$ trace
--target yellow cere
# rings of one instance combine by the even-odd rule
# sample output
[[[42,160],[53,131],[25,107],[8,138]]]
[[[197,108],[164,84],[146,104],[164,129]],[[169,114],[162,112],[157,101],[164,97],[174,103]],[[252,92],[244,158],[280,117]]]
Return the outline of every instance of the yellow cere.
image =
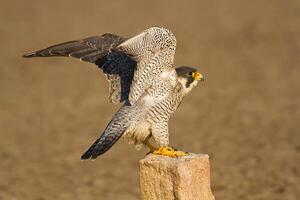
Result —
[[[196,71],[198,72],[193,72],[192,77],[196,80],[202,80],[200,81],[204,80],[204,77],[200,72]]]

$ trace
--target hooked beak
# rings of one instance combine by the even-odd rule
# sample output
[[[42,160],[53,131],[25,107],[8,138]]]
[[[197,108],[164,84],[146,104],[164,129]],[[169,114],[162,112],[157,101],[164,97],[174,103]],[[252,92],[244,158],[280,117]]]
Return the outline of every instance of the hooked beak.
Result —
[[[203,81],[204,81],[204,77],[203,74],[199,73],[201,72],[195,71],[197,72],[193,72],[192,76],[194,79],[195,80],[200,81],[198,80]]]

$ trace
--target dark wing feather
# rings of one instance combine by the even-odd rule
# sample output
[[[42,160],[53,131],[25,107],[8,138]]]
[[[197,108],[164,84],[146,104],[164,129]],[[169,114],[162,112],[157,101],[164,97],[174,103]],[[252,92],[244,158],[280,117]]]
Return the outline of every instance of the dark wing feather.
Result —
[[[117,35],[107,33],[100,36],[95,36],[79,40],[75,40],[51,46],[47,48],[27,54],[23,55],[23,57],[43,57],[64,56],[68,56],[78,58],[84,61],[93,63],[100,59],[104,56],[110,51],[124,41],[125,39]]]
[[[109,98],[110,102],[114,103],[123,102],[123,101],[128,99],[128,98],[133,77],[136,66],[136,62],[129,57],[128,55],[121,52],[111,52],[106,56],[102,59],[99,59],[96,63],[103,71],[106,75],[110,83],[109,92]]]
[[[110,84],[109,89],[110,92],[109,97],[110,102],[117,103],[122,102],[127,99],[130,91],[130,87],[132,80],[136,64],[137,63],[127,55],[123,53],[112,52],[112,50],[124,41],[125,41],[125,38],[113,34],[107,33],[100,36],[95,36],[79,40],[75,40],[51,46],[47,48],[23,55],[23,57],[29,58],[32,57],[48,57],[59,56],[79,58],[83,61],[94,63],[105,73]]]

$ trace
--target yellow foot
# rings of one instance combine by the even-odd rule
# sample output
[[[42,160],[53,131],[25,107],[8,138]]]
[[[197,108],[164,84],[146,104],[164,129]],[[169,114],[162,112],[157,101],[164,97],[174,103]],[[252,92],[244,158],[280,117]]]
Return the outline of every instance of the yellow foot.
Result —
[[[161,147],[153,151],[153,154],[167,156],[172,157],[176,157],[188,155],[188,153],[186,152],[174,150],[172,147]]]

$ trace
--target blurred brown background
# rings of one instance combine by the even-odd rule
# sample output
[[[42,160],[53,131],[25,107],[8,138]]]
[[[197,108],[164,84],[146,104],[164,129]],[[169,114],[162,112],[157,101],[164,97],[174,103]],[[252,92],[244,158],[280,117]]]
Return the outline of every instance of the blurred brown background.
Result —
[[[178,44],[175,64],[196,66],[205,74],[206,82],[200,84],[186,98],[170,122],[170,139],[173,146],[191,152],[206,153],[210,155],[213,192],[217,199],[269,199],[292,200],[300,196],[299,186],[300,160],[300,77],[300,0],[210,1],[158,1],[102,1],[98,0],[84,1],[48,1],[36,0],[18,1],[1,1],[0,14],[0,90],[0,199],[11,200],[96,199],[139,199],[138,177],[139,161],[147,151],[138,151],[121,140],[107,153],[94,162],[80,162],[80,156],[99,135],[118,107],[108,103],[107,98],[108,89],[105,77],[93,65],[66,58],[25,59],[21,58],[22,54],[57,43],[109,32],[130,36],[154,25],[163,26],[173,31],[177,38]]]

